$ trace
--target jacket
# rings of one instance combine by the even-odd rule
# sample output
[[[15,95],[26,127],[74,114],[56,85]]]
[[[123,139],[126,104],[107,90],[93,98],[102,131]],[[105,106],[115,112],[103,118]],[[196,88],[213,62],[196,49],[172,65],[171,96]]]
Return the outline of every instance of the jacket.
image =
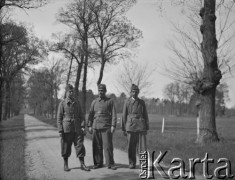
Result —
[[[149,122],[148,115],[145,103],[144,101],[138,98],[136,100],[131,97],[132,98],[128,98],[125,103],[123,108],[122,123],[122,129],[123,131],[127,131],[136,132],[149,130]]]
[[[81,132],[81,128],[84,128],[85,124],[85,118],[81,108],[79,101],[69,101],[68,99],[64,99],[64,100],[60,102],[58,109],[57,118],[57,123],[58,131],[61,132],[67,133],[74,132],[78,133]]]
[[[102,99],[99,97],[94,100],[93,101],[90,108],[90,112],[89,113],[87,126],[89,127],[93,127],[95,129],[106,129],[111,127],[112,126],[116,127],[116,123],[117,119],[115,106],[113,101],[111,98],[105,97]]]

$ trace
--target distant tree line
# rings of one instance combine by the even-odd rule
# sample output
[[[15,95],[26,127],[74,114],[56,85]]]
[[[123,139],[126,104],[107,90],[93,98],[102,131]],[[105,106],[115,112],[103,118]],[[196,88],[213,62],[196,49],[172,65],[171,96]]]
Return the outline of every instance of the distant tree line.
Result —
[[[60,71],[64,71],[61,69],[61,65],[56,64],[50,68],[44,68],[33,72],[28,81],[28,87],[27,91],[28,97],[28,101],[29,105],[32,109],[34,114],[39,115],[50,117],[55,117],[57,112],[58,104],[63,98],[58,99],[59,86],[61,83]],[[198,111],[197,104],[199,99],[197,94],[187,85],[177,82],[173,82],[165,86],[164,93],[165,99],[153,98],[140,97],[145,100],[148,112],[151,114],[167,115],[178,116],[198,116]],[[229,100],[228,93],[228,88],[227,84],[220,84],[216,91],[216,116],[230,116],[235,115],[235,112],[231,109],[226,109],[225,102]],[[113,93],[107,95],[115,101],[117,113],[122,113],[124,103],[127,98],[129,98],[129,94],[122,93],[118,96]],[[91,103],[98,95],[91,90],[86,90],[86,112],[88,114]],[[83,92],[80,90],[78,93],[78,99],[82,101]]]

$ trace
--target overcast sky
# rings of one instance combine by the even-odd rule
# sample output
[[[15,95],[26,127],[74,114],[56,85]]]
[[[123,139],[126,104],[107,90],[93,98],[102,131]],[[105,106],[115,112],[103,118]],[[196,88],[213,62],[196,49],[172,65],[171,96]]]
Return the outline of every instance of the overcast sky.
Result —
[[[155,0],[138,0],[138,3],[133,7],[130,10],[127,14],[127,18],[139,29],[143,31],[143,38],[140,45],[136,51],[137,52],[136,56],[133,60],[142,65],[148,63],[150,68],[157,68],[153,75],[152,81],[153,85],[151,91],[146,95],[147,97],[164,98],[163,93],[164,86],[173,81],[159,73],[163,64],[168,64],[170,51],[166,47],[167,42],[172,38],[172,29],[170,25],[164,17],[160,16]],[[69,0],[51,0],[50,3],[42,8],[34,10],[27,10],[27,14],[23,11],[16,10],[13,16],[16,20],[28,23],[34,26],[34,31],[39,38],[50,39],[52,33],[61,32],[66,32],[65,26],[56,22],[55,15],[60,7],[64,7],[65,4],[69,2]],[[118,93],[115,82],[119,69],[122,65],[122,63],[115,65],[110,65],[106,66],[104,76],[102,83],[107,84],[108,93]],[[93,70],[89,70],[88,83],[88,89],[92,89],[96,93],[97,89],[96,86],[96,82],[98,78],[99,68],[98,66]],[[167,16],[173,21],[183,21],[177,9],[169,6],[167,8]],[[227,105],[230,107],[235,105],[235,78],[228,80],[231,101]]]

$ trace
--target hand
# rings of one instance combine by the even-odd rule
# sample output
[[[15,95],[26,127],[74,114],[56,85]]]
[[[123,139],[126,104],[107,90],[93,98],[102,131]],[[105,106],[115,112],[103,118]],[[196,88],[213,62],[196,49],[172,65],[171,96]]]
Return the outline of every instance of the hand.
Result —
[[[88,130],[91,135],[93,132],[93,131],[92,127],[89,127]]]
[[[81,128],[82,133],[85,137],[86,134],[86,132],[85,128]]]
[[[147,131],[143,131],[145,132],[142,132],[142,135],[147,135]]]
[[[123,135],[126,136],[127,136],[127,132],[125,131],[123,131]]]
[[[64,138],[64,133],[63,132],[59,132],[59,136],[62,138]]]
[[[111,133],[114,133],[115,131],[115,127],[113,125],[111,128]]]

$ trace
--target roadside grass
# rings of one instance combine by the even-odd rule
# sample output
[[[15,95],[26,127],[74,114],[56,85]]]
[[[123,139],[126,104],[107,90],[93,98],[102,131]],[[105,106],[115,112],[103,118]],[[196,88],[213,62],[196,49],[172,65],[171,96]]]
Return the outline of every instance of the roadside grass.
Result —
[[[24,163],[25,149],[26,142],[25,141],[24,122],[24,118],[23,114],[18,116],[14,117],[5,121],[1,121],[0,124],[0,179],[7,180],[7,179],[16,180],[23,180],[27,179],[26,174]]]
[[[235,175],[235,135],[234,131],[235,127],[235,118],[233,117],[228,118],[224,117],[220,118],[221,117],[217,118],[217,130],[219,135],[220,141],[219,143],[214,143],[203,145],[203,146],[195,143],[196,137],[196,117],[182,117],[168,116],[164,117],[165,121],[165,128],[164,133],[161,133],[162,117],[163,116],[150,114],[149,116],[150,122],[150,129],[147,136],[147,143],[148,149],[150,153],[155,151],[155,160],[159,154],[160,150],[162,152],[168,151],[167,152],[163,159],[164,163],[173,165],[174,166],[179,165],[171,162],[174,158],[181,158],[185,162],[185,166],[188,171],[189,169],[189,159],[192,158],[196,159],[197,158],[204,159],[208,152],[208,159],[214,159],[214,163],[208,163],[208,170],[209,174],[214,175],[214,170],[218,167],[224,166],[226,164],[224,162],[217,164],[218,160],[221,158],[227,158],[231,163],[231,169],[233,174]],[[127,151],[127,138],[123,135],[120,124],[120,120],[121,114],[118,114],[118,121],[116,130],[114,135],[113,140],[114,147],[122,150]],[[201,174],[203,173],[203,167],[202,163],[196,163],[195,166],[195,172]],[[56,120],[51,120],[46,118],[38,117],[41,120],[56,127]],[[86,137],[91,139],[91,135],[87,133]],[[225,174],[225,169],[221,171],[221,174]]]

